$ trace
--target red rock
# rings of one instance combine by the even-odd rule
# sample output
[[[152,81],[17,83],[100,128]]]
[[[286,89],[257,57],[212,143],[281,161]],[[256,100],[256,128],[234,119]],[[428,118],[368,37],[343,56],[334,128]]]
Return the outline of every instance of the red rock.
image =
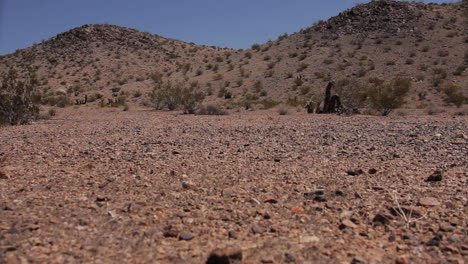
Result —
[[[339,228],[341,229],[350,228],[354,229],[358,227],[357,225],[350,220],[348,219],[344,219],[342,222],[342,223]]]
[[[2,170],[0,170],[0,179],[9,179],[10,177],[10,173],[6,171]]]
[[[441,203],[436,198],[432,197],[424,197],[420,198],[418,203],[419,205],[431,207],[432,206],[439,206]]]
[[[299,213],[304,213],[305,209],[304,211],[304,208],[300,207],[294,207],[296,208],[292,208],[291,211],[292,213],[301,214]]]

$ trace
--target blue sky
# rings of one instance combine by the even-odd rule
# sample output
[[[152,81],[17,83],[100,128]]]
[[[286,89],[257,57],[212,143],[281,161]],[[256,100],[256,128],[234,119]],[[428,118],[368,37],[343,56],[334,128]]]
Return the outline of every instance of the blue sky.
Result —
[[[137,29],[166,37],[200,44],[234,48],[248,48],[254,43],[262,43],[271,40],[284,33],[292,33],[309,26],[315,21],[328,18],[359,3],[368,2],[364,0],[204,0],[117,0],[110,1],[102,0],[0,0],[0,55],[8,54],[18,49],[27,47],[75,27],[85,24],[108,23]],[[423,2],[454,2],[452,1],[432,0]]]

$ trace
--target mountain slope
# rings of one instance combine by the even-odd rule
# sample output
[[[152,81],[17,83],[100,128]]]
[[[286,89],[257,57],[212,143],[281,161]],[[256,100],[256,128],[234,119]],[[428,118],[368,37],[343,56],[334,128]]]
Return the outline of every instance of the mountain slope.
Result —
[[[466,2],[439,5],[383,0],[359,5],[332,18],[293,34],[280,36],[277,40],[260,45],[254,45],[249,50],[236,50],[202,46],[164,38],[130,29],[109,25],[86,25],[61,34],[41,43],[15,53],[0,57],[0,73],[13,66],[24,72],[29,68],[36,69],[44,90],[51,91],[72,89],[82,91],[77,95],[98,93],[111,98],[112,88],[131,94],[138,91],[144,94],[154,86],[150,76],[156,72],[161,72],[168,79],[179,81],[205,91],[209,96],[207,100],[232,106],[233,102],[268,99],[282,102],[295,97],[300,102],[319,96],[328,81],[337,81],[344,96],[355,88],[364,90],[370,79],[390,80],[397,77],[410,78],[413,82],[407,106],[413,108],[421,108],[446,105],[445,96],[441,88],[446,84],[453,83],[464,89],[464,94],[468,95],[468,85],[466,68],[468,57],[466,50],[468,39],[466,15]],[[128,96],[134,105],[146,101],[145,97]],[[221,96],[228,91],[233,97],[226,100]]]

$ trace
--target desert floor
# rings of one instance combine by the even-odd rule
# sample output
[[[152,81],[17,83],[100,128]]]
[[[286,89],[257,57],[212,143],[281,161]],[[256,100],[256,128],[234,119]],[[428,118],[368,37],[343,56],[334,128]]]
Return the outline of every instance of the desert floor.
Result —
[[[0,128],[0,263],[205,263],[213,249],[220,260],[214,263],[465,263],[468,252],[467,202],[468,158],[468,116],[425,117],[418,116],[394,117],[314,115],[293,112],[281,117],[276,111],[232,112],[226,116],[205,116],[183,115],[172,112],[132,111],[125,112],[88,108],[62,110],[52,119],[39,121],[30,125]]]

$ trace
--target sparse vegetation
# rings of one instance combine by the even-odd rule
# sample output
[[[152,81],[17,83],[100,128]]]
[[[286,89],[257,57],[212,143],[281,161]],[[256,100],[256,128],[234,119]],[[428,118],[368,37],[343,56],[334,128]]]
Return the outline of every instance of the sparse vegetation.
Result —
[[[151,104],[156,110],[160,110],[166,108],[169,110],[174,110],[180,108],[187,114],[193,114],[199,105],[203,100],[205,96],[204,93],[195,91],[193,88],[183,88],[182,84],[180,83],[173,84],[169,81],[162,81],[162,79],[155,83],[153,90],[149,94]]]
[[[465,102],[466,98],[463,94],[461,87],[458,86],[453,84],[450,84],[443,87],[443,90],[447,97],[446,100],[447,103],[451,103],[458,107],[458,108],[462,106]]]
[[[25,124],[38,117],[39,111],[39,107],[33,100],[33,95],[38,84],[36,77],[33,73],[30,73],[26,80],[20,80],[17,71],[11,68],[3,77],[2,75],[0,90],[0,122],[7,122],[12,125],[18,125]]]
[[[367,99],[370,106],[374,109],[380,112],[383,116],[387,116],[390,112],[397,108],[401,106],[405,103],[405,97],[409,91],[411,86],[410,80],[398,78],[394,80],[389,83],[377,84],[372,85],[368,90],[367,95]]]
[[[201,106],[200,107],[196,113],[199,115],[227,115],[227,112],[220,109],[219,106],[210,104],[211,105]]]

